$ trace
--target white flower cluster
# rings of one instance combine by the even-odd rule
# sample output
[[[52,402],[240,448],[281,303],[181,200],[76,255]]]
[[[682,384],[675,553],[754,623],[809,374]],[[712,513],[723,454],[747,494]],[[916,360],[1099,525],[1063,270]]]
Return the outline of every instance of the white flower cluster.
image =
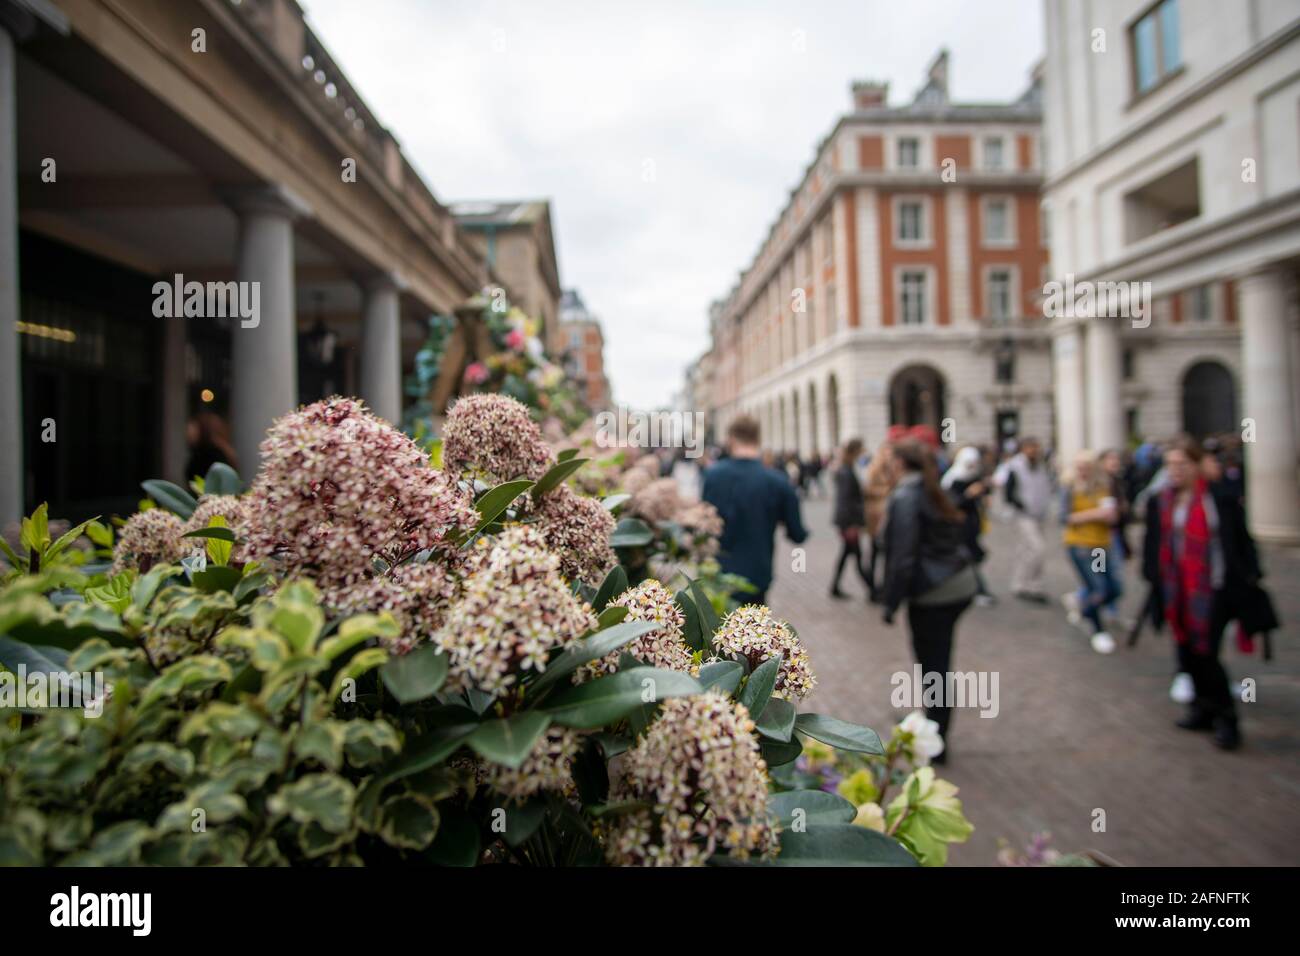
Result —
[[[464,688],[472,687],[495,696],[516,685],[526,674],[543,672],[550,654],[576,640],[597,625],[591,606],[573,596],[560,573],[558,556],[547,550],[540,534],[529,526],[518,525],[508,528],[492,541],[480,541],[480,551],[471,562],[473,569],[464,582],[460,597],[451,605],[434,640],[450,659],[450,684]]]
[[[662,866],[704,865],[712,855],[721,851],[742,859],[754,855],[772,857],[778,851],[777,835],[767,812],[767,773],[754,732],[754,724],[744,706],[713,690],[700,696],[665,700],[660,716],[626,757],[626,773],[614,789],[611,801],[644,801],[651,806],[616,816],[606,836],[606,858],[615,865]]]
[[[786,623],[773,617],[768,606],[751,604],[739,607],[726,617],[714,635],[713,646],[722,657],[745,658],[751,671],[763,662],[779,654],[783,657],[772,696],[792,701],[806,697],[817,683],[808,656],[800,641]]]
[[[658,580],[649,579],[626,591],[610,602],[610,606],[629,608],[626,620],[657,622],[661,627],[638,637],[625,647],[583,667],[574,676],[575,683],[617,671],[621,655],[625,652],[654,667],[686,672],[697,675],[699,670],[684,636],[685,617],[671,594]]]

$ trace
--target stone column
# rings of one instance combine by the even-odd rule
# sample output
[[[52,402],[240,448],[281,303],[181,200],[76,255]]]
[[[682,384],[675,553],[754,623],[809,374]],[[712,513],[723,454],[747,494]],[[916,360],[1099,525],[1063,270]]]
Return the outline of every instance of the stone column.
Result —
[[[1087,371],[1086,380],[1088,445],[1094,452],[1123,447],[1125,443],[1125,420],[1121,386],[1122,372],[1122,355],[1118,323],[1125,320],[1112,317],[1101,316],[1089,320],[1087,332]]]
[[[0,25],[0,528],[18,519],[22,513],[24,457],[21,410],[20,349],[16,324],[19,317],[17,236],[17,208],[15,108],[15,53],[13,37]]]
[[[400,424],[402,406],[401,385],[400,305],[398,284],[391,276],[383,275],[369,282],[366,287],[362,328],[360,386],[361,397],[374,414],[394,424]]]
[[[1291,278],[1282,269],[1267,269],[1244,276],[1236,284],[1242,329],[1243,387],[1243,417],[1253,422],[1254,441],[1245,444],[1245,468],[1247,483],[1247,512],[1253,535],[1263,540],[1300,543],[1300,487],[1297,483],[1297,449],[1294,396],[1297,370],[1291,365]]]
[[[305,210],[285,189],[270,189],[237,197],[236,204],[240,219],[237,258],[237,281],[253,284],[259,309],[255,319],[231,321],[233,377],[232,422],[239,472],[246,483],[251,482],[260,467],[259,446],[274,419],[294,409],[298,403],[293,218]]]
[[[1082,349],[1082,326],[1073,321],[1053,329],[1053,380],[1056,430],[1055,445],[1058,463],[1069,463],[1078,451],[1086,446],[1085,415],[1084,360]],[[1039,436],[1045,442],[1047,436]]]

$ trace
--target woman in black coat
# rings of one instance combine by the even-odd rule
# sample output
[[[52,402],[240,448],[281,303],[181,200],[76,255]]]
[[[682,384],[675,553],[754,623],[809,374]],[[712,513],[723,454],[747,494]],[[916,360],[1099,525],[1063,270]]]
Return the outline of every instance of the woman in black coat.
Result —
[[[883,531],[885,570],[882,600],[884,622],[890,625],[899,606],[906,603],[914,653],[927,682],[937,679],[947,688],[956,623],[978,592],[978,581],[966,542],[965,517],[941,487],[933,452],[913,439],[896,444],[893,453],[901,476],[889,499]],[[945,700],[936,706],[926,707],[926,716],[937,723],[946,748],[933,762],[945,762],[952,701]]]
[[[1206,482],[1200,472],[1201,448],[1192,438],[1180,438],[1166,453],[1164,462],[1168,477],[1165,487],[1148,499],[1142,573],[1152,588],[1148,606],[1153,626],[1158,630],[1168,623],[1176,640],[1180,669],[1191,676],[1196,696],[1178,727],[1213,732],[1215,744],[1224,749],[1235,749],[1240,743],[1240,733],[1228,676],[1218,656],[1227,624],[1236,619],[1253,634],[1277,627],[1267,595],[1258,585],[1263,572],[1239,500]]]
[[[840,460],[833,477],[834,498],[833,505],[833,523],[840,533],[841,547],[830,593],[833,598],[847,598],[839,585],[845,563],[852,557],[856,571],[867,586],[870,598],[874,598],[874,584],[864,567],[861,545],[865,523],[864,495],[854,466],[863,449],[862,441],[853,438],[841,449]]]

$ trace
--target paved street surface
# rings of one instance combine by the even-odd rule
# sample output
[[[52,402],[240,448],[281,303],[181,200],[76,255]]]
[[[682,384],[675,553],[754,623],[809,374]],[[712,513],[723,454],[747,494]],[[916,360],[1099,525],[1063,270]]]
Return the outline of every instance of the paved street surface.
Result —
[[[1054,604],[1040,608],[1011,599],[1006,587],[1015,543],[1010,528],[995,521],[987,539],[989,587],[1003,600],[995,608],[970,608],[958,625],[953,670],[998,672],[1001,713],[989,720],[974,710],[958,710],[953,719],[950,763],[940,773],[955,783],[975,832],[968,843],[954,847],[949,860],[954,865],[993,865],[1000,836],[1021,847],[1034,831],[1050,831],[1061,851],[1094,849],[1125,865],[1300,865],[1300,554],[1298,550],[1265,549],[1268,582],[1287,630],[1274,635],[1274,661],[1244,656],[1233,645],[1224,652],[1231,679],[1255,678],[1259,701],[1240,706],[1245,746],[1235,753],[1219,752],[1207,736],[1173,727],[1183,708],[1167,695],[1174,669],[1171,637],[1146,630],[1135,650],[1122,646],[1110,657],[1093,653],[1083,633],[1068,625],[1056,597],[1076,584],[1062,550],[1050,552],[1047,577]],[[805,503],[807,570],[797,574],[779,563],[769,601],[776,614],[793,623],[809,651],[819,686],[801,708],[867,724],[883,735],[906,712],[890,708],[891,675],[913,665],[904,612],[891,628],[881,623],[879,609],[866,603],[861,582],[847,566],[842,585],[854,598],[835,602],[826,595],[838,543],[829,520],[829,502],[815,498]],[[1123,612],[1134,617],[1146,590],[1130,566]],[[1091,830],[1094,808],[1106,810],[1106,832]],[[778,557],[792,547],[778,538]]]

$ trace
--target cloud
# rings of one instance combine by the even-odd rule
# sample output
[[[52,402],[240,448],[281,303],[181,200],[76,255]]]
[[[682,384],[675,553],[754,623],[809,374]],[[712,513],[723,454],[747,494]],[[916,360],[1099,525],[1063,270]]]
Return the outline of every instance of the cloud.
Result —
[[[952,94],[961,100],[1005,100],[1020,95],[1042,47],[1039,0],[910,0],[906,2],[660,2],[656,4],[383,0],[305,0],[309,22],[440,199],[550,197],[564,285],[576,287],[605,324],[607,364],[617,399],[642,407],[666,403],[682,382],[683,368],[706,348],[709,301],[725,295],[754,254],[823,138],[848,106],[848,83],[862,77],[890,80],[893,102],[908,100],[921,83],[924,68],[940,45],[951,49]]]

